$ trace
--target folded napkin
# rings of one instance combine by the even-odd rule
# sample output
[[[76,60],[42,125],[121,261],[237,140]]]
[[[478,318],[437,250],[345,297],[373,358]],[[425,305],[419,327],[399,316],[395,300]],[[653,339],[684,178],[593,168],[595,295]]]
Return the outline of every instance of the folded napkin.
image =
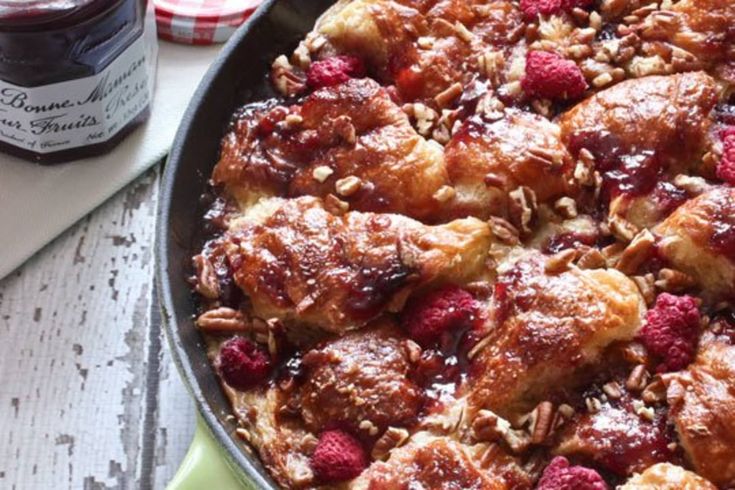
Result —
[[[160,42],[157,81],[150,119],[126,138],[111,152],[103,156],[52,166],[40,166],[0,153],[0,251],[0,278],[7,275],[54,238],[166,155],[171,145],[182,115],[203,75],[219,50],[219,46],[191,46]]]

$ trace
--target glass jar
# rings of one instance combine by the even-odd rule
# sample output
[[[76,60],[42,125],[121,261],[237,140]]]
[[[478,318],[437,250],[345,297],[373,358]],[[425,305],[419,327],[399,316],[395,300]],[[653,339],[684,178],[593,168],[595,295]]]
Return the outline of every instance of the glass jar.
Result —
[[[154,88],[156,55],[155,20],[146,0],[0,0],[0,150],[40,163],[54,163],[82,158],[107,152],[137,125],[147,119]]]

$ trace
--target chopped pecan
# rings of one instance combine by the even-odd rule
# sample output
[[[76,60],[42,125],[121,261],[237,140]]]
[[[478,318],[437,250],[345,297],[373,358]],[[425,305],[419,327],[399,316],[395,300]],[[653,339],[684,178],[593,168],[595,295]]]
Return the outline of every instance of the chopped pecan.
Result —
[[[501,52],[490,48],[478,57],[478,66],[492,84],[497,87],[501,83],[500,76],[502,72],[502,69],[505,63],[505,58]]]
[[[577,250],[571,249],[566,249],[557,253],[546,259],[545,266],[545,272],[548,274],[558,274],[569,270],[571,264],[577,255]]]
[[[527,150],[526,157],[530,160],[541,163],[546,166],[552,168],[557,168],[562,166],[564,158],[564,153],[539,146],[533,146]]]
[[[472,432],[474,440],[485,442],[497,442],[504,441],[513,453],[521,453],[527,448],[531,442],[531,436],[524,431],[513,429],[508,421],[499,417],[489,410],[480,410],[473,421],[472,426]]]
[[[628,74],[636,78],[653,75],[665,74],[671,70],[670,68],[662,57],[658,55],[647,57],[635,56],[629,63],[627,68]]]
[[[666,398],[666,387],[662,379],[658,376],[653,379],[653,381],[646,386],[641,395],[642,399],[647,403],[654,403],[663,402]]]
[[[283,95],[289,97],[297,95],[305,90],[306,86],[306,78],[302,73],[298,73],[285,56],[281,55],[273,62],[271,73],[272,79],[277,90]]]
[[[415,363],[419,361],[421,357],[422,352],[422,348],[417,343],[410,339],[405,339],[402,344],[408,358],[410,362]]]
[[[625,244],[618,242],[607,246],[602,249],[601,251],[603,255],[607,260],[608,266],[612,266],[614,267],[623,251],[625,248]]]
[[[454,101],[462,95],[464,89],[461,83],[456,82],[435,96],[434,100],[438,107],[442,108],[450,106]]]
[[[537,211],[537,202],[535,192],[527,186],[521,186],[509,193],[510,200],[509,205],[509,214],[511,221],[521,233],[521,235],[528,235],[532,231],[531,227]]]
[[[201,254],[193,257],[193,263],[196,275],[194,290],[204,297],[210,299],[218,299],[220,295],[220,287],[215,268],[209,259],[205,256]]]
[[[644,390],[648,383],[649,379],[649,374],[644,364],[639,364],[632,370],[626,381],[626,388],[631,391],[636,392],[640,392]]]
[[[710,186],[704,178],[696,176],[691,176],[683,174],[679,174],[674,178],[673,183],[678,187],[686,191],[690,197],[694,197],[706,191]]]
[[[655,282],[656,287],[663,291],[670,292],[681,292],[696,285],[696,281],[692,276],[680,271],[668,268],[664,268],[659,271],[658,276]]]
[[[389,427],[375,443],[371,455],[376,460],[382,460],[386,459],[392,449],[399,447],[407,441],[409,437],[409,433],[406,429],[402,428]]]
[[[598,398],[594,397],[587,397],[589,398],[585,398],[585,404],[589,413],[595,413],[599,412],[602,407],[601,401]]]
[[[454,29],[457,36],[464,41],[468,43],[471,43],[475,37],[473,33],[460,21],[456,21],[454,25]]]
[[[609,398],[614,399],[619,399],[622,395],[622,391],[620,385],[615,381],[610,381],[602,386],[602,390]]]
[[[637,227],[624,218],[614,213],[613,215],[608,217],[608,225],[611,233],[618,239],[625,242],[630,242],[639,231]]]
[[[642,264],[652,257],[655,250],[655,239],[649,230],[644,229],[635,236],[627,247],[623,251],[616,265],[617,269],[628,275],[635,273]]]
[[[342,140],[350,145],[355,145],[357,136],[356,133],[356,129],[350,117],[346,115],[342,115],[332,120],[334,134],[338,135]]]
[[[346,213],[349,209],[349,203],[342,200],[333,194],[329,193],[326,197],[324,201],[325,209],[333,215],[340,216]]]
[[[577,264],[578,267],[584,269],[595,269],[607,267],[607,260],[606,258],[599,249],[590,247],[589,249],[583,250]]]
[[[554,202],[554,209],[561,214],[564,218],[571,219],[577,217],[578,214],[577,209],[576,202],[573,198],[567,197],[563,197]]]
[[[336,181],[335,186],[336,192],[341,196],[347,197],[352,195],[356,193],[361,187],[362,183],[361,179],[355,176],[349,176],[344,178],[343,178]]]
[[[432,109],[421,103],[416,103],[410,104],[408,108],[404,107],[404,110],[415,118],[417,131],[424,136],[429,136],[431,133],[439,117],[438,113]]]
[[[639,400],[633,400],[632,404],[634,409],[635,413],[641,417],[649,421],[653,421],[655,417],[655,412],[653,408],[646,406],[644,402]]]
[[[485,442],[494,442],[502,439],[502,432],[499,428],[498,425],[501,419],[494,413],[488,410],[480,410],[477,414],[472,423],[472,432],[474,440]]]
[[[433,194],[433,198],[437,201],[443,203],[447,202],[453,198],[456,194],[454,187],[445,185],[440,188]]]
[[[492,216],[488,221],[489,227],[495,238],[508,245],[514,245],[519,243],[519,232],[511,223],[501,218]]]
[[[492,94],[488,94],[480,99],[477,105],[476,113],[482,116],[486,120],[492,122],[503,118],[505,114],[505,106],[502,101]]]
[[[654,284],[655,280],[653,274],[649,273],[642,276],[633,276],[632,279],[636,284],[646,304],[650,306],[655,300],[656,294]]]
[[[645,365],[648,361],[648,353],[646,347],[642,343],[634,341],[635,342],[629,342],[625,344],[622,350],[622,354],[625,361],[629,363],[641,364]]]
[[[334,172],[329,166],[323,166],[325,165],[316,167],[312,172],[312,175],[314,179],[321,183],[325,182]]]

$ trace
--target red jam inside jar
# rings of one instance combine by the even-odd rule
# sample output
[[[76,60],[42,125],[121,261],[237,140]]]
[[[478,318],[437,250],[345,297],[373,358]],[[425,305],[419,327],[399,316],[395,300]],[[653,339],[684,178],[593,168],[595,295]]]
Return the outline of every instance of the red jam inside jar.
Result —
[[[147,119],[154,86],[156,55],[155,27],[146,0],[0,0],[0,150],[38,163],[55,163],[83,158],[107,152],[136,126]]]

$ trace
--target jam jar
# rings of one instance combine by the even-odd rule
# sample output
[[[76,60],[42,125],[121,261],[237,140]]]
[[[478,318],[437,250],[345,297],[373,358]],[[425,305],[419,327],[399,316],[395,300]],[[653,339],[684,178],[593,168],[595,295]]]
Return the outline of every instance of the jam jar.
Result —
[[[135,127],[148,117],[154,87],[157,50],[153,9],[146,0],[0,0],[0,150],[38,163],[55,163],[87,157],[107,152]]]

